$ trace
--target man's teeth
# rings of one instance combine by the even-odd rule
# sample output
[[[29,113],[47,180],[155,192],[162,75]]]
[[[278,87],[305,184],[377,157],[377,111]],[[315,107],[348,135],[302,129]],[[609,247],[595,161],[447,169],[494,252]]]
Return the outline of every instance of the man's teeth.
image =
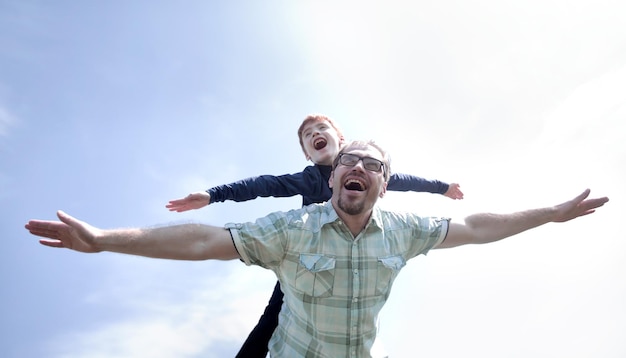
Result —
[[[365,189],[365,184],[360,181],[353,179],[351,179],[347,181],[344,186],[346,189],[351,190],[364,191]]]

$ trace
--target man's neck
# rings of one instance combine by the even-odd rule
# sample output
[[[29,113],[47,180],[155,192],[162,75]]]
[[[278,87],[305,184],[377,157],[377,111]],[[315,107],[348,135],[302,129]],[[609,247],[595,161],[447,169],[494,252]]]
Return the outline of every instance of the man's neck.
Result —
[[[349,214],[343,211],[333,202],[332,203],[333,207],[339,217],[342,221],[348,228],[354,237],[358,236],[358,235],[365,227],[369,221],[371,217],[373,209],[371,209],[360,214]]]

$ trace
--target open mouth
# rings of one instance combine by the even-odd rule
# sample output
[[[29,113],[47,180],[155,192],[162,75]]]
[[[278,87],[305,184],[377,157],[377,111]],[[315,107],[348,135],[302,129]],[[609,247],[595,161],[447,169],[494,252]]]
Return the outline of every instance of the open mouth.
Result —
[[[364,183],[358,180],[354,179],[350,179],[344,184],[344,188],[348,190],[357,191],[363,191],[367,188],[366,187]]]
[[[325,148],[327,145],[327,141],[323,138],[319,138],[314,141],[313,145],[316,150],[319,150]]]

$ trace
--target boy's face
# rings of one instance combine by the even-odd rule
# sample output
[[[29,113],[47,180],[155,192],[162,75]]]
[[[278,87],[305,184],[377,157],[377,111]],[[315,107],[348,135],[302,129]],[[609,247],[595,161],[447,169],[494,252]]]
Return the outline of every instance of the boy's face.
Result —
[[[316,164],[323,165],[332,165],[334,158],[338,155],[340,146],[343,142],[343,138],[340,138],[336,130],[326,121],[314,121],[304,126],[302,133],[302,141],[303,147],[307,160],[310,160]]]

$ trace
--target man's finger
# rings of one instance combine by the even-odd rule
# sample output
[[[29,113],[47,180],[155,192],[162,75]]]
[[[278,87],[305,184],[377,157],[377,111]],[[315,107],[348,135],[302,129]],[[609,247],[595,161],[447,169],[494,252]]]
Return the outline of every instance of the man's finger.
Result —
[[[66,213],[61,210],[57,211],[57,217],[65,224],[71,227],[77,227],[82,225],[81,221]]]
[[[39,243],[45,246],[59,248],[64,248],[64,246],[62,242],[58,240],[39,240]]]
[[[24,226],[30,233],[34,235],[43,237],[54,238],[58,237],[58,231],[53,222],[37,220],[31,220]]]

